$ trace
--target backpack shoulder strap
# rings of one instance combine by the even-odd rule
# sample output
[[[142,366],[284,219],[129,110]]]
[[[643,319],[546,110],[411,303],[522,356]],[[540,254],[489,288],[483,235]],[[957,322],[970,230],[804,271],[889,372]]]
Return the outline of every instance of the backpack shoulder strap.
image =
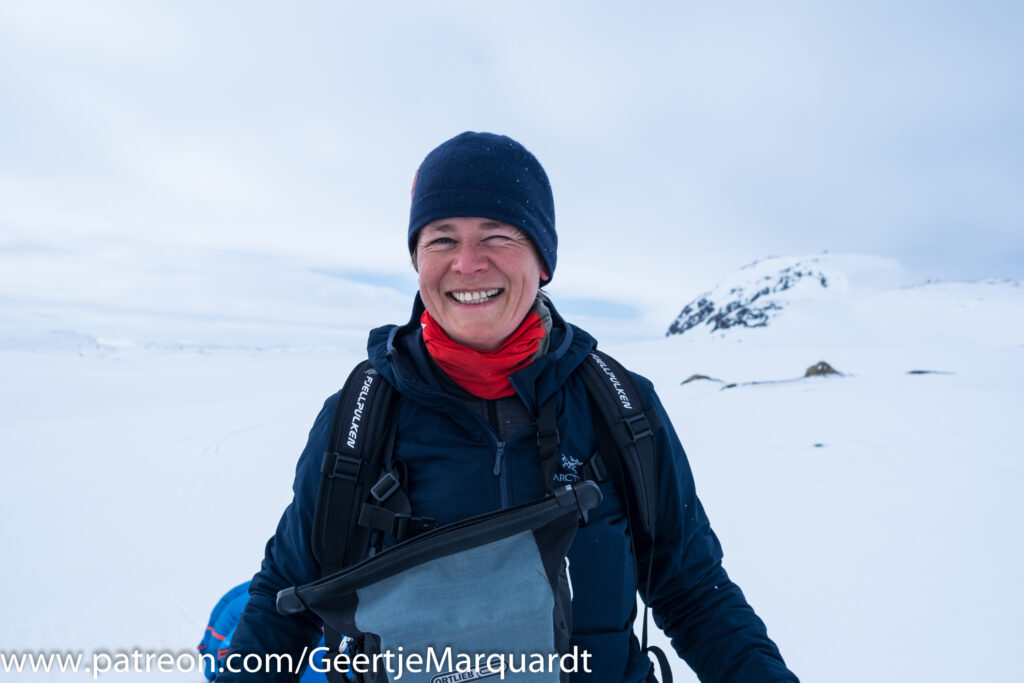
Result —
[[[580,368],[587,392],[602,418],[595,423],[598,437],[598,452],[591,460],[591,472],[600,480],[609,472],[625,496],[626,514],[631,534],[644,533],[649,543],[650,554],[647,559],[646,590],[650,590],[651,572],[654,562],[654,546],[657,517],[657,454],[654,448],[654,433],[663,425],[655,410],[642,402],[636,384],[628,371],[616,360],[606,353],[593,349]],[[654,654],[664,683],[672,683],[672,671],[662,648],[647,644],[647,626],[650,606],[645,604],[640,648],[646,654]],[[636,544],[633,544],[633,567],[636,578],[640,582],[640,567]],[[652,667],[647,676],[647,681],[657,681]]]
[[[384,465],[385,440],[381,438],[394,416],[391,408],[393,389],[373,368],[367,359],[354,368],[340,393],[331,427],[321,469],[321,475],[311,539],[313,553],[320,563],[324,575],[337,571],[351,562],[353,557],[364,558],[369,546],[370,532],[355,524],[368,491],[379,479]]]
[[[580,374],[593,401],[601,416],[604,429],[598,429],[601,461],[595,463],[596,469],[609,468],[612,472],[621,469],[625,485],[643,531],[653,537],[656,524],[657,497],[655,433],[662,425],[655,409],[642,403],[641,395],[627,370],[612,357],[595,349],[580,367]],[[616,463],[610,460],[621,461],[621,468]]]
[[[406,478],[404,464],[393,459],[397,427],[397,408],[394,388],[365,360],[353,370],[339,395],[325,451],[311,537],[312,552],[321,565],[321,574],[326,576],[363,560],[380,548],[385,534],[398,542],[433,525],[434,519],[413,516],[404,484]]]
[[[594,348],[579,369],[592,403],[601,415],[601,420],[595,421],[599,450],[590,461],[590,471],[599,481],[609,472],[623,494],[630,534],[645,533],[649,543],[645,586],[648,591],[651,584],[656,532],[658,491],[656,477],[657,466],[654,434],[662,425],[656,410],[642,403],[641,395],[627,370],[610,356]],[[664,652],[658,647],[648,644],[649,605],[645,604],[641,648],[645,654],[653,654],[658,661],[663,683],[672,683],[673,677]],[[640,581],[640,567],[635,542],[632,546],[635,576]],[[658,682],[652,666],[646,680]]]

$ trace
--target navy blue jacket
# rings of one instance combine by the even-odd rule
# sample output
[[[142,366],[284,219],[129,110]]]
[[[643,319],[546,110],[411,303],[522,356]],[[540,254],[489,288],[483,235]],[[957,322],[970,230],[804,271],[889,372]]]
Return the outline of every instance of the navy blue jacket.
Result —
[[[408,491],[414,514],[434,518],[443,524],[543,497],[545,490],[533,426],[501,442],[490,425],[440,382],[420,340],[419,317],[422,307],[418,297],[412,318],[404,327],[387,326],[371,331],[368,346],[370,362],[400,393],[396,456],[408,466]],[[722,550],[698,499],[685,453],[649,380],[632,375],[647,404],[657,408],[663,427],[657,433],[659,497],[657,537],[650,588],[642,597],[651,606],[656,624],[671,638],[673,646],[703,681],[795,681],[762,623],[721,565]],[[573,592],[573,644],[591,653],[592,674],[574,676],[574,682],[643,681],[650,664],[633,633],[637,587],[624,508],[612,484],[602,483],[604,500],[577,534],[569,553]],[[297,466],[293,500],[284,513],[250,589],[251,597],[232,640],[232,652],[290,652],[296,655],[319,638],[320,625],[313,615],[281,616],[274,609],[275,596],[280,589],[319,579],[321,569],[312,555],[310,537],[323,455],[338,394],[328,399],[315,422]],[[593,421],[584,382],[573,372],[597,344],[589,334],[562,321],[551,307],[554,320],[548,352],[510,378],[531,415],[550,396],[557,394],[560,454],[568,462],[586,462],[597,449]],[[639,572],[646,575],[650,548],[638,540]]]

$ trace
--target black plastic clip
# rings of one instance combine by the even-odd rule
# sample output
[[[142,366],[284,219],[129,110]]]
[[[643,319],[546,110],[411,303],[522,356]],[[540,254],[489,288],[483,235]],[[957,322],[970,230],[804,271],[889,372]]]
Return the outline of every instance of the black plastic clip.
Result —
[[[597,484],[591,481],[585,481],[572,485],[566,485],[555,490],[555,499],[559,507],[576,507],[582,524],[586,525],[589,520],[589,511],[597,506],[602,500],[602,495]]]
[[[645,413],[640,414],[624,419],[623,422],[632,442],[636,442],[640,439],[653,434],[650,422],[649,422]]]
[[[336,453],[326,452],[322,472],[330,478],[343,478],[356,480],[359,474],[363,461],[359,458],[349,456],[342,453]]]
[[[370,492],[374,499],[382,503],[386,500],[396,491],[400,488],[400,481],[392,472],[385,472],[373,487],[371,487]]]
[[[276,608],[280,614],[297,614],[305,611],[306,606],[298,595],[296,587],[289,587],[278,592],[276,599]]]

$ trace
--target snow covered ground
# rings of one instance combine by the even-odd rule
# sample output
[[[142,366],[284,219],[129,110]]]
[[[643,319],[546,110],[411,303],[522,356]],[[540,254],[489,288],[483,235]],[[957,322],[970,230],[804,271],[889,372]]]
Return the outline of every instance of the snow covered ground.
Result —
[[[690,456],[702,499],[726,552],[726,567],[760,613],[792,669],[806,681],[1024,680],[1019,643],[1024,641],[1024,555],[1018,526],[1024,515],[1024,290],[1015,282],[936,283],[909,287],[897,264],[866,256],[825,255],[815,262],[831,287],[794,286],[778,294],[768,326],[711,331],[700,325],[679,336],[602,345],[627,365],[653,379]],[[360,284],[349,277],[238,255],[205,260],[178,253],[124,255],[112,247],[107,265],[78,273],[78,258],[27,245],[0,255],[0,477],[2,650],[185,650],[198,643],[210,609],[225,590],[252,575],[290,493],[293,465],[319,406],[361,357],[366,328],[407,318],[409,283]],[[766,259],[710,291],[724,293],[809,259]],[[825,360],[844,375],[801,379],[808,365]],[[201,674],[151,674],[159,680],[202,680]],[[680,662],[675,680],[696,680]],[[697,373],[720,380],[683,381]]]

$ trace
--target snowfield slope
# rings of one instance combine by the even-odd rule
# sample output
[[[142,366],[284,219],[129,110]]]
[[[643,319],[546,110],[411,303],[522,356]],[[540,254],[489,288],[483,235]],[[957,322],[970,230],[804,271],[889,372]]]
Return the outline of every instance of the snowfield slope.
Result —
[[[766,259],[738,272],[704,296],[720,312],[734,302],[763,311],[764,326],[714,326],[710,316],[667,338],[605,348],[655,383],[691,460],[701,497],[726,552],[726,567],[758,610],[792,668],[807,681],[1024,680],[1024,660],[1015,654],[1024,638],[1024,556],[1018,526],[1024,515],[1024,397],[1024,293],[1017,282],[913,284],[896,263],[864,255]],[[210,609],[223,592],[258,570],[264,544],[289,500],[294,464],[319,407],[361,357],[367,317],[377,308],[380,323],[406,319],[408,298],[304,271],[276,271],[276,290],[245,285],[267,271],[267,264],[232,260],[232,287],[216,287],[220,307],[241,313],[237,318],[198,315],[196,305],[157,306],[159,281],[186,277],[177,259],[152,265],[123,304],[118,287],[0,283],[0,452],[5,472],[0,481],[3,602],[1,650],[186,650],[198,643]],[[803,378],[805,369],[824,360],[843,374]],[[152,674],[147,679],[199,681],[200,674]],[[675,661],[676,680],[696,680],[683,663]],[[40,674],[38,680],[90,677]]]
[[[1023,637],[1024,593],[1015,577],[1024,573],[1024,555],[1016,526],[1024,510],[1019,494],[1024,484],[1024,393],[1024,289],[1014,281],[915,284],[895,262],[865,255],[827,255],[765,259],[738,271],[687,306],[672,325],[680,334],[619,350],[636,370],[653,377],[689,455],[701,497],[726,551],[725,565],[765,620],[792,668],[805,680],[950,681],[969,679],[1018,680],[1024,677],[1024,663],[1012,654]],[[805,377],[806,369],[823,360],[843,374]],[[702,308],[713,310],[698,321],[693,314]],[[680,669],[681,680],[696,680]]]

